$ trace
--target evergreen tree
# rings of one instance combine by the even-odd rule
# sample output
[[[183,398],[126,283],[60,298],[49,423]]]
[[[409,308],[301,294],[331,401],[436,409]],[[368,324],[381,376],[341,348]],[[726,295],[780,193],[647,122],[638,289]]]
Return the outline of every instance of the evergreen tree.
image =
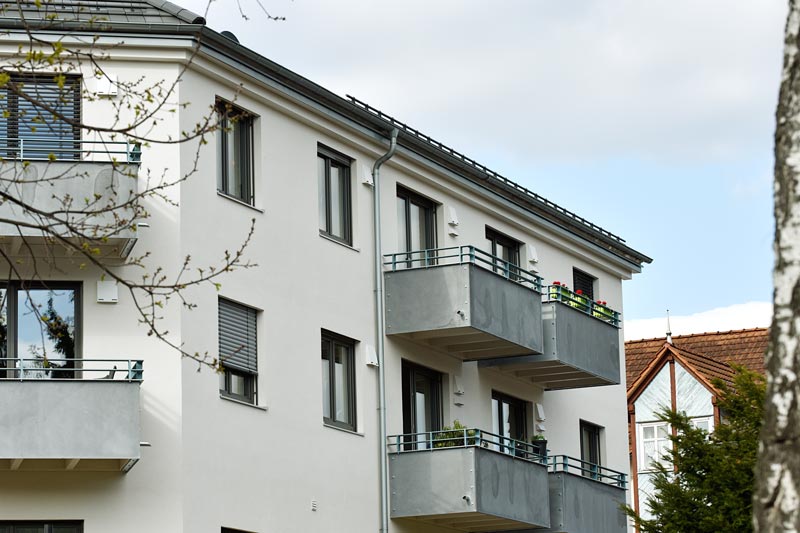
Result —
[[[669,459],[658,465],[653,478],[653,496],[645,504],[654,518],[643,520],[629,506],[624,509],[633,519],[642,533],[731,532],[740,533],[753,531],[752,516],[752,500],[754,489],[754,472],[757,454],[759,433],[762,421],[765,383],[761,375],[736,366],[733,387],[718,380],[713,384],[718,389],[717,404],[720,409],[722,420],[711,434],[693,425],[686,413],[664,410],[659,416],[662,421],[667,421],[676,432],[671,436],[672,446]]]

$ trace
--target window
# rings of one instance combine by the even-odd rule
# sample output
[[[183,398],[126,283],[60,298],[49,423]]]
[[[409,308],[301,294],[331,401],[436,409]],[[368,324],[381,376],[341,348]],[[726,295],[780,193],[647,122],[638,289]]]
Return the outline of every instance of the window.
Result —
[[[74,521],[52,521],[48,522],[26,521],[0,521],[0,533],[83,533],[83,523]]]
[[[512,397],[496,391],[492,391],[492,432],[502,437],[519,441],[527,442],[526,419],[527,410],[525,401]],[[511,443],[505,441],[500,443],[507,446]],[[506,451],[505,446],[501,451]]]
[[[59,160],[80,160],[81,85],[79,76],[66,76],[61,87],[54,74],[43,74],[21,75],[12,75],[8,86],[2,92],[0,127],[0,156],[8,158],[31,159],[47,159],[54,157]]]
[[[671,445],[670,437],[671,431],[669,424],[665,422],[653,422],[655,423],[638,424],[639,442],[638,467],[639,471],[650,471],[654,469],[656,463],[660,463],[666,459],[668,460],[670,455]]]
[[[216,110],[219,122],[219,129],[217,133],[217,188],[219,192],[252,205],[254,201],[254,192],[253,177],[254,173],[253,144],[253,132],[254,116],[250,113],[229,103],[218,99],[216,105]]]
[[[16,359],[12,361],[0,361],[0,366],[18,369],[22,377],[29,379],[74,378],[77,361],[80,357],[80,285],[75,283],[51,282],[47,283],[12,283],[0,288],[0,357]]]
[[[713,432],[714,428],[714,419],[712,415],[707,417],[699,417],[691,419],[691,422],[694,427],[702,429],[708,433]]]
[[[318,192],[320,232],[346,244],[352,244],[350,171],[351,159],[330,149],[318,146]]]
[[[494,271],[512,279],[516,279],[519,271],[520,257],[520,243],[513,239],[497,232],[487,226],[485,235],[490,247],[489,252],[498,259],[494,268]]]
[[[581,291],[579,294],[586,296],[590,302],[594,300],[594,282],[598,279],[573,267],[573,285],[575,292]]]
[[[597,466],[601,465],[601,427],[585,421],[580,421],[580,428],[581,460],[588,464],[583,465],[584,470],[583,475],[587,477],[596,477],[597,473],[593,466]]]
[[[337,334],[323,330],[321,340],[321,360],[323,403],[323,417],[326,424],[354,431],[356,430],[355,402],[355,379],[354,364],[355,341]]]
[[[249,403],[255,404],[257,399],[257,310],[223,298],[218,299],[219,356],[223,370],[220,376],[220,394]]]
[[[398,252],[409,252],[436,249],[436,204],[432,201],[416,194],[398,185],[397,192],[397,218],[398,240]],[[405,257],[409,261],[406,266],[424,266],[430,263],[423,254],[409,254]]]
[[[408,434],[422,434],[428,432],[441,430],[442,426],[442,374],[436,371],[404,361],[402,361],[402,381],[403,433]],[[426,435],[412,436],[408,439],[412,442],[422,441],[409,445],[409,448],[427,449]]]

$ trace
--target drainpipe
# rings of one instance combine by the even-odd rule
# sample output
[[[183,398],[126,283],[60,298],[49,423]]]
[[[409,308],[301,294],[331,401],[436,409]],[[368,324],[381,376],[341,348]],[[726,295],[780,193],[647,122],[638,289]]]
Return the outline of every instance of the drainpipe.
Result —
[[[389,495],[387,464],[388,447],[387,438],[385,383],[384,345],[385,327],[383,308],[383,263],[381,239],[380,188],[380,166],[394,155],[397,145],[398,129],[394,128],[391,133],[389,150],[373,164],[372,172],[374,193],[373,201],[374,257],[376,324],[376,347],[379,371],[379,396],[380,458],[381,520],[381,533],[388,533],[389,517],[388,501]]]

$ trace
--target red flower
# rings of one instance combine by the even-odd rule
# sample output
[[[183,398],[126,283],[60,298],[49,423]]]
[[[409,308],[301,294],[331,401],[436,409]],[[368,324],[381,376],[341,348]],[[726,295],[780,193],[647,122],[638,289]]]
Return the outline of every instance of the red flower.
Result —
[[[560,285],[560,281],[555,281],[554,280],[553,285],[559,286],[557,285]]]
[[[604,301],[603,300],[602,305],[607,305],[607,303],[608,302]]]
[[[577,291],[576,289],[576,293],[577,295],[581,295],[583,294],[582,290],[578,289]]]

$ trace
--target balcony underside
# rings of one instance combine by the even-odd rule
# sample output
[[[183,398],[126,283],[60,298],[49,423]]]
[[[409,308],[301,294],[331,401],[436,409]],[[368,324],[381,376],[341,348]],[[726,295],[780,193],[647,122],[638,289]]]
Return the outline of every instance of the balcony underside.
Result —
[[[556,359],[547,359],[547,356],[538,355],[512,358],[497,359],[480,363],[480,367],[492,367],[517,378],[527,380],[547,390],[553,390],[577,388],[615,384],[607,379],[588,372],[584,369],[576,368]]]
[[[93,472],[107,471],[116,472],[126,470],[133,466],[138,460],[134,458],[126,459],[80,459],[76,458],[68,459],[0,459],[0,471],[40,472],[49,471],[60,471]]]
[[[85,241],[73,238],[67,238],[68,243],[61,242],[60,239],[51,236],[33,235],[11,235],[15,230],[8,227],[4,224],[0,224],[0,246],[8,257],[17,258],[37,258],[72,259],[81,260],[82,254],[78,249],[83,248],[84,241],[89,246],[90,252],[93,258],[103,261],[122,260],[128,256],[137,239],[132,232],[125,232],[124,236],[106,239],[102,241]]]
[[[478,360],[542,353],[541,297],[538,293],[487,269],[471,264],[457,264],[423,268],[385,272],[385,297],[387,333],[408,339],[465,360]]]
[[[530,524],[497,517],[486,514],[477,513],[455,513],[442,516],[440,515],[420,516],[407,520],[422,522],[430,526],[446,528],[456,531],[468,533],[479,533],[509,531],[527,531],[531,528]],[[533,531],[541,531],[537,529]]]

